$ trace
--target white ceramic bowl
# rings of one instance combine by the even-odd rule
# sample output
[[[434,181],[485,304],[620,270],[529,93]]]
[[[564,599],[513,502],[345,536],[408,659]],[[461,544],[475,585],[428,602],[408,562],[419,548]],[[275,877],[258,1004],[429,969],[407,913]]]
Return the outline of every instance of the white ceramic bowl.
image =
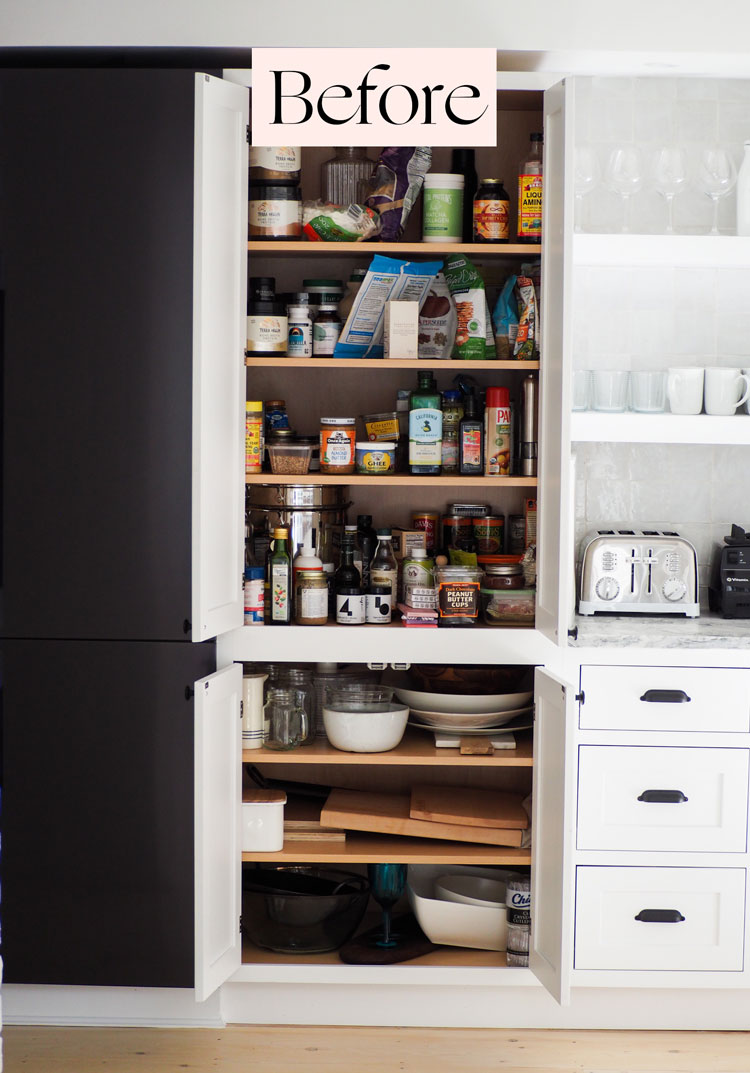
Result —
[[[397,698],[411,708],[424,712],[460,714],[461,713],[480,714],[505,712],[522,708],[530,703],[534,692],[513,693],[489,695],[465,694],[452,694],[424,692],[395,687],[394,691]]]
[[[434,867],[409,866],[407,892],[410,906],[424,932],[431,941],[437,944],[498,951],[505,951],[507,944],[506,906],[480,906],[444,900],[434,897]],[[469,869],[469,871],[487,871]]]
[[[339,750],[363,753],[380,752],[392,750],[400,743],[405,731],[410,709],[397,703],[384,703],[368,706],[368,710],[345,710],[323,707],[323,720],[326,734],[330,743]]]
[[[531,712],[530,707],[500,712],[478,713],[452,712],[422,711],[411,707],[412,718],[416,721],[428,726],[460,730],[469,729],[493,728],[502,726],[519,716]]]
[[[469,875],[459,875],[451,874],[442,876],[436,879],[434,888],[436,897],[448,901],[478,906],[483,906],[492,908],[505,907],[506,885],[504,881]]]

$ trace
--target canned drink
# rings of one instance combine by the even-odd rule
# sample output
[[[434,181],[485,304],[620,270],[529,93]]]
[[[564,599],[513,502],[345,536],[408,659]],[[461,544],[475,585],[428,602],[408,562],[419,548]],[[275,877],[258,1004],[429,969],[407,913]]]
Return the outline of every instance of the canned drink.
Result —
[[[505,520],[503,516],[486,516],[484,517],[474,517],[473,522],[473,533],[477,552],[481,554],[500,554],[504,547],[504,538]]]
[[[468,551],[473,551],[474,544],[473,531],[473,518],[451,515],[443,515],[442,520],[442,542],[441,546],[445,549],[452,548]]]
[[[436,512],[414,512],[412,515],[412,528],[416,530],[423,530],[425,533],[425,546],[428,556],[433,555],[437,549],[438,532],[440,521],[440,515]]]
[[[514,514],[509,516],[508,523],[508,541],[507,552],[510,554],[516,554],[523,555],[526,549],[525,542],[525,517],[521,514]]]

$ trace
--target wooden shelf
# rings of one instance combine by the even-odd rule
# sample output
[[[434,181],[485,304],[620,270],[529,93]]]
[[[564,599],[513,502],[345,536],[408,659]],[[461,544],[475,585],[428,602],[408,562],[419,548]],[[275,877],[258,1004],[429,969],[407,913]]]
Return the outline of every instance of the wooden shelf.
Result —
[[[462,947],[442,946],[440,949],[418,958],[388,968],[397,970],[403,967],[474,967],[503,968],[507,967],[507,958],[505,952],[476,950]],[[282,954],[257,947],[247,936],[243,936],[242,951],[242,965],[253,964],[283,966],[343,965],[337,951],[318,954]],[[367,915],[359,931],[364,931],[378,923],[379,917]],[[359,971],[368,967],[356,966]]]
[[[317,842],[285,840],[283,850],[272,853],[242,852],[242,862],[355,863],[416,863],[425,864],[526,866],[531,864],[531,850],[525,849],[430,839],[352,832],[347,834],[347,842]]]
[[[485,488],[524,487],[535,488],[537,484],[537,477],[466,476],[458,474],[443,476],[392,475],[376,476],[352,474],[343,476],[315,473],[298,475],[264,473],[246,475],[246,484],[338,485],[342,486],[363,485],[374,487],[426,487],[431,486],[444,487]]]
[[[420,369],[431,368],[432,372],[447,371],[473,370],[526,372],[540,369],[539,361],[509,361],[493,359],[472,361],[456,359],[430,361],[419,359],[350,359],[328,358],[306,358],[282,356],[274,357],[261,357],[245,356],[245,365],[254,368],[296,368],[347,369],[378,368],[384,370]]]
[[[250,240],[247,247],[251,254],[275,255],[306,254],[321,256],[341,254],[354,255],[365,258],[377,253],[390,254],[417,254],[427,260],[453,253],[473,255],[476,259],[509,257],[520,258],[541,256],[542,244],[510,244],[434,243],[412,242],[371,242],[365,243],[349,242],[276,241]]]
[[[461,755],[457,749],[438,748],[434,745],[432,734],[407,727],[407,732],[397,748],[388,752],[360,754],[340,751],[324,741],[301,747],[290,752],[276,752],[264,749],[242,750],[242,762],[257,764],[321,764],[386,766],[493,767],[533,767],[532,736],[530,731],[518,731],[516,748],[512,750],[499,750],[491,756]]]

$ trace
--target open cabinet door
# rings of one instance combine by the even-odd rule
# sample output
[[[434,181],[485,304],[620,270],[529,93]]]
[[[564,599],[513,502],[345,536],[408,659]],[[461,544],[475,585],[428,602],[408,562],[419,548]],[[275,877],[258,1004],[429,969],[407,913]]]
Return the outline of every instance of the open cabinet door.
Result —
[[[192,617],[192,640],[201,641],[243,625],[244,451],[245,372],[244,368],[247,262],[247,201],[249,97],[246,88],[203,74],[195,74],[195,114],[193,348]]]
[[[234,664],[196,682],[194,699],[195,725],[195,986],[197,1001],[203,1001],[239,968],[241,963],[241,718],[242,666]]]
[[[574,882],[572,861],[575,835],[575,802],[574,687],[546,671],[538,668],[535,673],[534,781],[532,816],[532,931],[530,951],[530,967],[538,979],[561,1005],[568,1005],[570,998],[570,976],[573,958],[574,912]]]
[[[539,496],[536,627],[555,643],[566,644],[574,607],[573,587],[574,572],[572,479],[570,461],[570,374],[567,367],[570,359],[571,311],[573,188],[572,172],[574,136],[572,106],[564,82],[547,89],[544,96],[544,181],[541,321]]]

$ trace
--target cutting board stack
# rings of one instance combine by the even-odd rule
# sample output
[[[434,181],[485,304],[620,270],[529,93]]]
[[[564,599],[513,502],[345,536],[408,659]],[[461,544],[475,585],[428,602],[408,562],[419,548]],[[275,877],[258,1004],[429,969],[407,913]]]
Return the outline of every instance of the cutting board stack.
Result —
[[[285,843],[290,842],[346,842],[346,831],[335,827],[323,827],[321,821],[321,801],[308,798],[291,796],[286,803],[284,814],[284,837]]]
[[[528,815],[522,805],[522,795],[510,792],[420,784],[412,788],[411,795],[333,789],[320,813],[320,823],[323,828],[341,829],[512,847],[520,847],[529,822]]]

